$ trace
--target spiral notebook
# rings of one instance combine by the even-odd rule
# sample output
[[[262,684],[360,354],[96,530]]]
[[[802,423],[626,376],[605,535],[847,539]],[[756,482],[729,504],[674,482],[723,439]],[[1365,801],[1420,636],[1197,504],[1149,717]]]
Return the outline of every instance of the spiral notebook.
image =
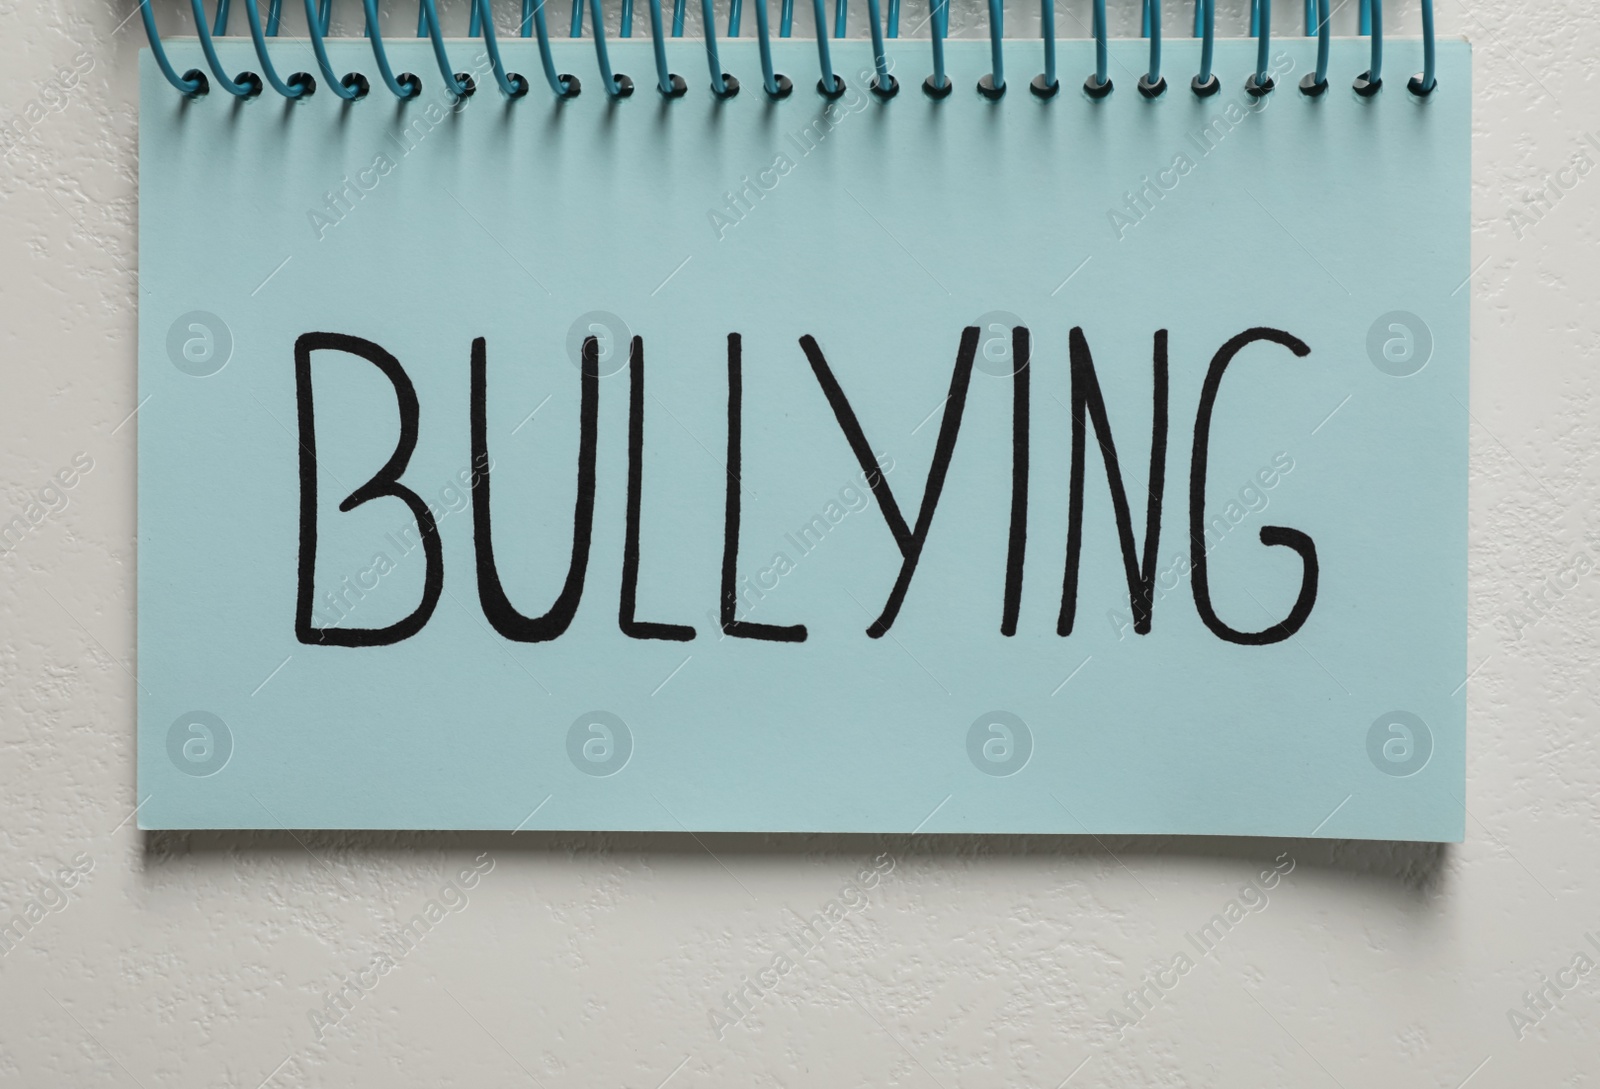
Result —
[[[1332,40],[1319,95],[1317,38],[1165,42],[1157,95],[1149,41],[1052,43],[1053,90],[1039,41],[930,41],[831,40],[824,63],[815,40],[720,38],[716,51],[667,35],[594,42],[530,38],[386,40],[382,70],[369,40],[269,41],[273,81],[313,94],[230,94],[265,74],[249,39],[176,40],[142,58],[140,173],[138,678],[140,822],[147,827],[1230,834],[1456,841],[1464,828],[1470,65],[1464,42],[1440,42],[1428,92],[1407,89],[1422,43],[1388,41],[1388,79],[1371,94],[1372,42]],[[205,79],[206,95],[181,95],[172,80]]]

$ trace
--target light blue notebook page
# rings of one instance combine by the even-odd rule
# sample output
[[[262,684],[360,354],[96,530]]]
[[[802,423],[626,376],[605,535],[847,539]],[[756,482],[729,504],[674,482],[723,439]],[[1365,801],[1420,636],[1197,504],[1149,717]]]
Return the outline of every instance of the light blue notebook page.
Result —
[[[1137,95],[1144,44],[1113,45],[1113,94],[1093,103],[1078,88],[1092,44],[1061,43],[1062,95],[1042,102],[1025,89],[1040,62],[1037,42],[1006,43],[1011,91],[993,103],[973,89],[989,68],[987,42],[949,43],[950,98],[925,97],[927,42],[889,44],[902,92],[887,102],[866,93],[867,43],[834,43],[847,94],[832,105],[816,93],[812,43],[773,43],[796,94],[768,101],[752,40],[722,43],[742,93],[716,101],[698,42],[670,43],[690,93],[669,103],[655,91],[649,42],[612,42],[614,62],[640,89],[608,102],[588,43],[556,42],[557,67],[585,80],[581,96],[560,104],[544,88],[532,42],[502,43],[533,93],[507,104],[470,40],[449,43],[456,69],[477,72],[477,95],[452,102],[424,42],[391,43],[396,70],[420,73],[425,94],[402,106],[382,89],[365,42],[330,42],[335,70],[370,73],[366,101],[180,99],[144,55],[140,122],[139,783],[142,826],[1216,834],[1455,840],[1463,836],[1468,352],[1469,50],[1442,42],[1437,92],[1421,101],[1403,88],[1421,45],[1390,42],[1390,83],[1369,100],[1350,92],[1366,43],[1335,42],[1328,95],[1299,94],[1315,42],[1273,44],[1274,93],[1246,96],[1254,42],[1218,43],[1219,95],[1194,97],[1195,42],[1168,43],[1166,95]],[[401,384],[415,393],[413,446],[390,493],[340,509],[403,451]],[[1076,403],[1083,421],[1076,587],[1067,595]],[[1129,533],[1125,550],[1106,465],[1114,444]],[[730,451],[730,334],[737,334],[738,441]],[[1151,585],[1147,633],[1135,619],[1129,577]],[[246,43],[221,45],[229,72],[259,67]],[[335,645],[409,623],[416,630],[384,645]],[[1158,543],[1146,560],[1152,482],[1162,496]],[[1017,328],[1027,329],[1026,384],[1017,379]]]

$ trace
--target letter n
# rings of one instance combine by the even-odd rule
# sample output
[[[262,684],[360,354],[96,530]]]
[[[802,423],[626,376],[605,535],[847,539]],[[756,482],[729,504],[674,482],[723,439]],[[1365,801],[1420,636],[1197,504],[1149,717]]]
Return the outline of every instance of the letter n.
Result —
[[[1154,381],[1151,448],[1145,533],[1142,561],[1135,544],[1130,510],[1108,417],[1092,357],[1081,327],[1072,328],[1070,335],[1072,429],[1067,551],[1058,635],[1070,635],[1074,624],[1081,549],[1088,426],[1092,425],[1104,461],[1129,592],[1134,632],[1147,635],[1150,631],[1165,476],[1168,388],[1167,330],[1158,330],[1154,336]]]

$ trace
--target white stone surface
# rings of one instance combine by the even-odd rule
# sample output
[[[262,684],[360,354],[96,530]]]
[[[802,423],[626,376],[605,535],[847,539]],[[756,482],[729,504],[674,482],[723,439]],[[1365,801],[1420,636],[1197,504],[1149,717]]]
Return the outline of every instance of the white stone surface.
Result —
[[[53,909],[0,959],[0,1084],[26,1086],[297,1086],[960,1087],[1531,1087],[1588,1085],[1600,1076],[1600,971],[1577,980],[1520,1039],[1507,1014],[1600,938],[1595,573],[1564,576],[1600,550],[1596,334],[1600,174],[1582,178],[1532,226],[1509,219],[1599,131],[1600,29],[1589,5],[1449,0],[1439,30],[1475,41],[1471,578],[1467,843],[1457,846],[1266,840],[655,835],[145,834],[134,830],[136,153],[136,54],[144,35],[126,0],[7,1],[0,10],[0,123],[25,129],[0,174],[0,522],[18,512],[79,454],[94,462],[55,512],[0,562],[0,920],[47,895]],[[841,926],[719,1038],[710,1017],[824,906],[880,854],[894,866]],[[479,855],[493,869],[319,1039],[310,1014]],[[1280,853],[1294,869],[1206,958],[1186,941]],[[1185,950],[1198,962],[1120,1037],[1107,1023],[1130,989]],[[86,872],[58,905],[44,882],[73,861]],[[170,34],[190,27],[186,10],[164,0],[158,16]],[[1412,0],[1389,12],[1390,33],[1416,33]],[[982,34],[982,5],[963,0],[956,28]],[[1081,36],[1088,5],[1075,2],[1060,28]],[[1137,33],[1135,5],[1120,3],[1113,29]],[[1237,35],[1245,23],[1236,2],[1218,16]],[[1297,25],[1299,5],[1278,4],[1277,26]],[[1335,15],[1339,33],[1354,33],[1354,2]],[[342,4],[345,32],[357,30],[359,6]],[[1035,15],[1017,7],[1011,30],[1025,33]]]

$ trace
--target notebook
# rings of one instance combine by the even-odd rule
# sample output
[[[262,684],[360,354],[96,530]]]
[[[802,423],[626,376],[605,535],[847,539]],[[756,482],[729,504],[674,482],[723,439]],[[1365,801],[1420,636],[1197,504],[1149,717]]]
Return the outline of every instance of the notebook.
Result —
[[[1470,60],[1465,42],[1440,42],[1422,94],[1423,42],[1392,39],[1376,94],[1371,40],[1331,40],[1320,94],[1315,36],[1222,40],[1199,40],[1167,38],[1154,82],[1150,41],[1052,42],[1053,91],[1039,40],[931,41],[906,11],[903,37],[823,41],[761,34],[679,41],[666,32],[595,41],[523,37],[383,40],[394,93],[368,39],[261,39],[290,98],[269,84],[250,38],[167,39],[173,77],[207,82],[188,96],[144,53],[140,112],[138,766],[142,827],[1185,834],[1460,840],[1465,756]]]

